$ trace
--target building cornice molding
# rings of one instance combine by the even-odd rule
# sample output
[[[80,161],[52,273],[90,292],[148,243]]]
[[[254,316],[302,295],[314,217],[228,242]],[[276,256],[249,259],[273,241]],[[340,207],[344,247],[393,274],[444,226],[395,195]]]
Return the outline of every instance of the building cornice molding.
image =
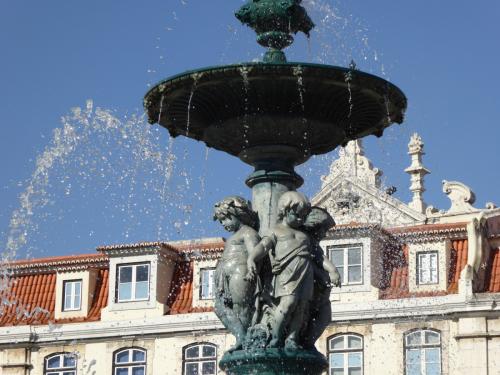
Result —
[[[8,264],[6,267],[10,275],[19,276],[33,274],[42,274],[60,272],[73,272],[98,268],[107,268],[109,265],[109,259],[105,256],[98,257],[77,257],[48,261],[46,260],[21,262]]]
[[[411,230],[410,226],[406,232],[401,228],[388,229],[389,231],[394,237],[398,238],[401,242],[408,243],[436,242],[446,240],[446,239],[453,240],[464,239],[468,238],[467,227],[464,223],[463,225],[446,228],[432,229],[431,228],[427,229],[423,228],[420,230]]]

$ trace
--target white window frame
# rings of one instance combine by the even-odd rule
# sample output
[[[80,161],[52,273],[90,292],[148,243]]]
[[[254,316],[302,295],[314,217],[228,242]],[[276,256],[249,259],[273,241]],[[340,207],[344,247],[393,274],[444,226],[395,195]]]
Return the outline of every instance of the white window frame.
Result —
[[[82,295],[83,279],[79,279],[75,280],[63,280],[63,300],[62,307],[63,305],[62,311],[80,311],[82,304]],[[70,297],[70,304],[69,306],[66,304],[68,292]],[[79,284],[79,295],[76,294],[76,285]]]
[[[143,368],[143,373],[146,375],[147,365],[147,350],[141,348],[135,347],[129,348],[123,348],[118,350],[114,353],[113,360],[113,375],[116,375],[120,369],[127,369],[127,375],[133,375],[133,369],[138,368]],[[133,351],[138,351],[144,353],[144,361],[133,361]],[[125,352],[128,352],[129,362],[117,362],[117,356]]]
[[[408,354],[410,350],[420,350],[420,375],[427,375],[427,350],[432,349],[438,349],[439,355],[439,374],[430,374],[433,375],[442,375],[442,345],[441,334],[438,330],[424,329],[420,330],[415,330],[408,332],[404,335],[404,342],[405,364],[405,375],[409,375],[408,368]],[[439,343],[426,343],[426,333],[430,332],[438,335],[439,339]],[[420,333],[420,339],[421,339],[419,344],[409,344],[408,342],[410,337],[416,333]]]
[[[215,283],[214,278],[215,268],[211,267],[207,267],[205,268],[201,268],[200,271],[200,300],[211,300],[215,298]],[[208,295],[204,297],[204,289],[206,284],[204,284],[204,274],[208,272],[208,276],[209,280],[207,287],[208,287]]]
[[[44,375],[61,375],[65,374],[70,375],[77,375],[77,357],[74,353],[64,352],[62,353],[56,353],[45,357],[44,362]],[[60,357],[60,363],[63,367],[53,368],[48,367],[49,360],[50,360],[56,357]],[[74,366],[64,367],[64,360],[67,355],[73,357],[74,361]]]
[[[134,302],[139,301],[148,301],[150,297],[151,270],[151,266],[149,262],[144,263],[126,264],[121,264],[117,265],[116,299],[118,303]],[[147,266],[148,272],[148,288],[147,297],[143,298],[136,298],[137,271],[137,267]],[[124,299],[120,297],[120,290],[119,286],[122,284],[120,280],[121,274],[120,270],[123,268],[132,268],[131,289],[131,295],[130,299]]]
[[[328,354],[329,370],[329,374],[333,374],[333,370],[341,370],[340,368],[333,368],[331,365],[331,357],[334,355],[343,355],[343,361],[344,367],[342,369],[344,375],[349,375],[349,369],[356,368],[358,367],[349,367],[349,354],[361,354],[361,362],[360,367],[361,371],[360,375],[364,375],[364,340],[362,335],[350,333],[345,334],[339,334],[329,338],[327,350]],[[349,347],[349,337],[354,337],[362,342],[360,347]],[[340,339],[338,338],[343,338],[344,345],[342,349],[333,349],[333,341]]]
[[[204,363],[214,362],[215,375],[218,373],[217,364],[217,352],[218,348],[215,344],[207,343],[194,343],[196,344],[191,344],[183,348],[183,375],[187,375],[187,366],[191,364],[198,364],[198,374],[203,374],[202,369]],[[203,347],[206,346],[213,348],[215,351],[215,356],[205,357],[203,355]],[[187,358],[186,354],[188,350],[193,348],[198,347],[199,352],[199,356],[195,358],[196,357]]]
[[[364,279],[363,260],[364,256],[363,251],[363,244],[349,244],[347,245],[333,245],[327,247],[329,259],[332,261],[333,257],[332,255],[333,251],[343,250],[343,264],[341,268],[336,264],[337,269],[342,269],[343,280],[342,281],[342,286],[353,285],[362,285]],[[348,264],[348,259],[349,249],[359,249],[360,253],[360,264]],[[360,266],[360,280],[358,281],[349,282],[349,267],[353,266]]]
[[[416,256],[417,274],[417,285],[432,285],[439,284],[439,251],[435,250],[431,250],[427,251],[423,251],[417,252]],[[422,264],[422,259],[426,258],[428,256],[428,269],[423,269]],[[428,280],[423,280],[423,274],[424,270],[428,272]],[[435,268],[432,267],[432,258],[435,257]]]

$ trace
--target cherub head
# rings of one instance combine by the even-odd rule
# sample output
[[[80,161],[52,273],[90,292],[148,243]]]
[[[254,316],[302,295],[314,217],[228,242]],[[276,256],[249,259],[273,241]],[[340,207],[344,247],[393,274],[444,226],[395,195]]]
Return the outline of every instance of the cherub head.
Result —
[[[285,221],[287,225],[293,228],[297,228],[301,226],[306,217],[309,213],[311,208],[310,204],[307,198],[301,193],[294,191],[290,191],[283,194],[278,201],[277,209],[278,211],[278,219]]]
[[[311,236],[318,241],[325,237],[327,231],[335,225],[335,221],[332,217],[325,209],[314,206],[311,210],[304,223],[304,227]]]
[[[252,210],[251,203],[243,198],[238,196],[231,196],[227,197],[215,204],[214,209],[214,220],[218,220],[224,227],[227,231],[233,232],[238,231],[242,225],[247,225],[257,230],[258,224],[258,218],[256,213]]]

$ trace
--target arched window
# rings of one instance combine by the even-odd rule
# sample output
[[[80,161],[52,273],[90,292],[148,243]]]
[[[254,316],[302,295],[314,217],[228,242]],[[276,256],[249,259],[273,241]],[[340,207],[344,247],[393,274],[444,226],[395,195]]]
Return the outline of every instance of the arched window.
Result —
[[[415,330],[405,334],[405,341],[404,339],[405,349],[406,375],[441,375],[441,336],[438,331],[427,329],[423,329],[421,330]]]
[[[217,374],[217,346],[209,343],[197,343],[184,347],[183,352],[183,375],[213,375]]]
[[[44,361],[44,375],[76,375],[77,362],[77,358],[75,354],[66,352],[64,353],[60,353],[52,354],[46,357]]]
[[[360,335],[349,333],[337,335],[329,339],[328,343],[329,365],[329,375],[363,375],[363,337]]]
[[[126,348],[120,349],[114,353],[113,362],[113,375],[146,375],[146,357],[147,351],[141,348],[131,347],[133,348]]]

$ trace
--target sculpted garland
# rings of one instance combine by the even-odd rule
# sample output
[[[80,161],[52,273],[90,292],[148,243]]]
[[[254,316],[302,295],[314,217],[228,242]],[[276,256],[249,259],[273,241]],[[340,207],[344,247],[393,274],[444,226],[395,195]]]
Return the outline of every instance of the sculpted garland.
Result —
[[[331,315],[330,294],[332,286],[340,286],[340,276],[335,266],[324,255],[319,243],[335,223],[329,213],[318,207],[312,207],[305,196],[295,191],[283,193],[278,202],[278,222],[259,236],[258,231],[258,219],[249,202],[240,197],[228,197],[215,205],[214,219],[220,221],[226,230],[234,233],[227,239],[222,257],[218,263],[215,274],[216,295],[215,312],[225,326],[236,338],[236,344],[228,351],[257,348],[314,349],[314,344],[329,323]]]

